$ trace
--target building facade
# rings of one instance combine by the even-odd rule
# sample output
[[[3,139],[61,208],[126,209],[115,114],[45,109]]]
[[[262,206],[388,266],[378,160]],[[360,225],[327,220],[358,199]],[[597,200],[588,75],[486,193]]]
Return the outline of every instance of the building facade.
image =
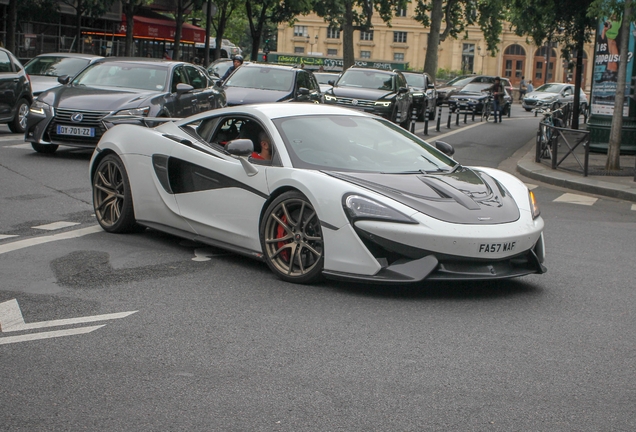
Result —
[[[485,39],[479,27],[472,26],[467,29],[466,37],[457,39],[448,38],[440,44],[438,55],[438,71],[450,75],[469,73],[496,75],[509,78],[514,86],[518,85],[522,77],[533,82],[535,87],[546,82],[561,82],[574,81],[574,64],[563,59],[559,46],[547,47],[538,47],[508,29],[503,31],[497,54],[493,57],[487,52]],[[415,4],[410,2],[406,10],[402,10],[392,19],[390,27],[375,15],[372,20],[373,28],[367,32],[354,31],[354,54],[356,60],[387,63],[406,62],[410,70],[423,70],[427,47],[429,30],[414,19]],[[329,58],[343,58],[342,32],[332,28],[319,16],[312,14],[304,16],[299,16],[293,26],[282,24],[278,27],[277,52],[299,56],[321,56]],[[592,74],[592,64],[587,61],[593,57],[593,44],[586,44],[584,51],[583,88],[589,91]],[[551,56],[547,62],[547,53]]]

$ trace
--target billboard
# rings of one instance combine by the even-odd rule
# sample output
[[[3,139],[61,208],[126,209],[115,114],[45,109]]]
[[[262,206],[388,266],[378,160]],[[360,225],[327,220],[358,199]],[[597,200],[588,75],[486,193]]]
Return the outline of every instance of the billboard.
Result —
[[[634,65],[634,50],[636,29],[634,23],[630,24],[628,51],[625,55],[619,52],[620,43],[619,31],[622,19],[614,16],[609,18],[605,18],[600,21],[597,30],[593,79],[593,85],[591,105],[591,114],[613,115],[615,97],[617,85],[618,69],[619,62],[626,57],[628,63],[627,68],[625,98],[623,110],[623,116],[627,117],[629,113],[629,96],[632,73]]]

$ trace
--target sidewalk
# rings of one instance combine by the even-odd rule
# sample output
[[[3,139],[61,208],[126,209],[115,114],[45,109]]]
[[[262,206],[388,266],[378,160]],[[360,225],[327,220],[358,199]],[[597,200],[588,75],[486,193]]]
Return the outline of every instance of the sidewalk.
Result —
[[[530,149],[525,155],[518,160],[516,169],[522,175],[546,183],[582,192],[610,197],[629,201],[636,202],[636,183],[634,179],[635,155],[622,155],[620,161],[621,171],[628,175],[615,176],[603,175],[606,158],[606,154],[590,154],[589,161],[589,175],[585,178],[582,173],[573,171],[580,169],[575,161],[565,161],[562,165],[565,169],[560,167],[555,170],[551,169],[549,162],[535,163],[535,140],[526,145],[523,149]],[[566,168],[574,169],[572,171]]]

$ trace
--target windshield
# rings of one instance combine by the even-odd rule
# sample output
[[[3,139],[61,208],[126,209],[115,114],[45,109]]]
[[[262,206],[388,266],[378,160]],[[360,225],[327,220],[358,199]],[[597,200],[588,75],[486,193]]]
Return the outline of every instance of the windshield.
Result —
[[[340,87],[355,87],[373,89],[386,90],[390,91],[393,90],[393,75],[387,73],[370,70],[347,70],[336,83]]]
[[[26,72],[30,75],[37,76],[46,76],[57,77],[65,75],[74,76],[90,63],[88,59],[67,57],[46,56],[44,57],[37,57],[28,62],[25,68]]]
[[[408,84],[413,87],[424,88],[425,84],[424,75],[418,74],[404,74],[405,77]]]
[[[415,136],[410,134],[399,126],[380,118],[340,115],[325,115],[321,116],[304,116],[280,118],[274,122],[290,154],[295,167],[311,169],[327,169],[343,171],[394,173],[414,173],[451,171],[457,163]]]
[[[545,84],[534,90],[537,92],[541,92],[558,93],[561,91],[564,86],[561,84]]]
[[[135,64],[111,62],[93,64],[80,74],[77,78],[73,80],[73,85],[86,86],[96,86],[128,88],[132,89],[162,91],[166,86],[168,68],[158,64]]]
[[[461,91],[459,92],[464,93],[478,93],[485,89],[491,88],[491,84],[487,83],[470,83],[463,87]]]
[[[215,64],[211,65],[207,69],[209,73],[219,75],[217,76],[222,77],[226,72],[233,64],[233,62],[231,61],[222,61],[224,62],[219,62]]]
[[[328,81],[334,81],[338,78],[338,74],[330,73],[321,73],[313,72],[314,75],[319,84],[328,84]]]
[[[445,85],[447,86],[451,86],[455,85],[460,81],[466,80],[466,83],[471,81],[470,80],[466,78],[474,78],[472,77],[466,77],[464,74],[463,76],[459,76],[454,78],[446,83]]]
[[[281,69],[266,67],[241,67],[234,72],[225,84],[228,87],[252,88],[277,91],[290,91],[293,84],[293,71],[286,69]]]

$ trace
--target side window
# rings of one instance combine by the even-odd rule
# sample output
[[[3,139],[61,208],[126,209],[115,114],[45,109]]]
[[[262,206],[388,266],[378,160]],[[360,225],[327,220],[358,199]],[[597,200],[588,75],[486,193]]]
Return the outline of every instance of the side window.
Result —
[[[402,74],[398,74],[397,76],[397,80],[398,88],[405,87],[407,87],[407,84],[405,79],[403,75]]]
[[[202,89],[206,87],[207,81],[200,71],[196,68],[191,66],[184,66],[187,73],[190,85],[191,85],[196,89]]]
[[[13,70],[17,72],[23,70],[23,67],[18,59],[10,53],[9,52],[9,56],[13,64]]]
[[[171,90],[173,93],[177,91],[177,85],[180,83],[189,84],[189,82],[185,71],[183,66],[177,66],[173,71],[172,81],[172,85]]]
[[[313,74],[308,74],[308,87],[306,87],[310,90],[315,90],[319,89],[319,86],[315,77]]]
[[[299,71],[298,74],[297,78],[296,89],[303,88],[309,88],[309,83],[308,74],[303,71]]]
[[[0,51],[0,73],[9,73],[13,72],[11,61],[9,57],[6,52],[2,51]]]

